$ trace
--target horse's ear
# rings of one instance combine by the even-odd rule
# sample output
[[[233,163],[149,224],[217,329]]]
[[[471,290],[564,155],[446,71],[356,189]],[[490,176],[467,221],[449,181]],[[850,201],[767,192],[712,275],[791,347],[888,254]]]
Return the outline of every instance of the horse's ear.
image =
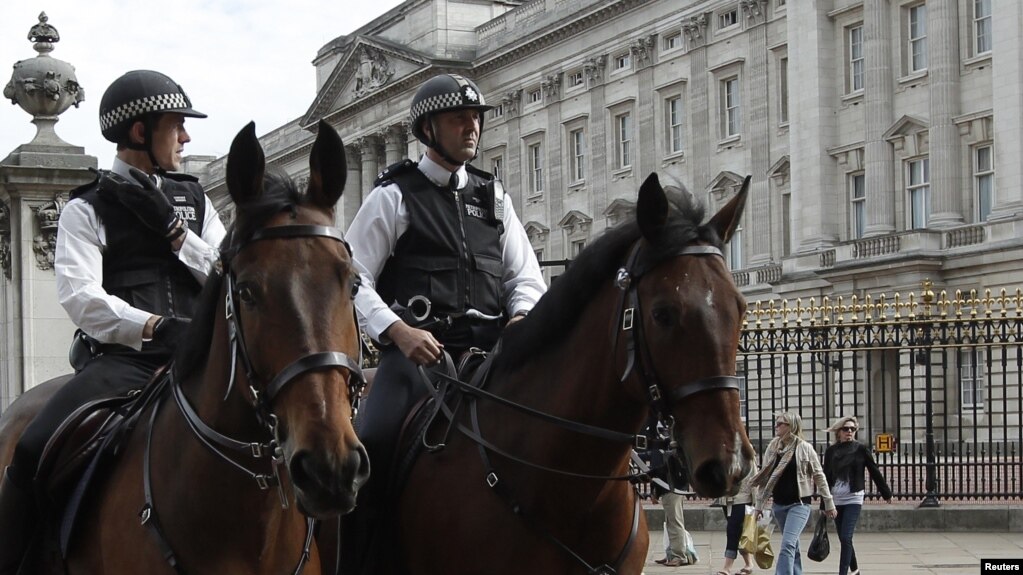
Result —
[[[310,177],[307,193],[314,204],[327,209],[332,209],[342,194],[346,183],[347,173],[347,167],[343,141],[334,128],[328,123],[321,119],[318,124],[318,132],[310,156]]]
[[[263,179],[265,167],[265,156],[256,136],[254,122],[249,122],[236,136],[231,145],[227,161],[226,172],[226,182],[230,195],[236,204],[243,204],[261,195],[263,190]]]
[[[669,205],[666,196],[656,173],[651,173],[641,186],[639,192],[636,209],[636,216],[642,234],[648,241],[655,242],[668,217]]]
[[[746,202],[748,194],[751,176],[747,176],[744,180],[740,190],[728,203],[711,218],[707,225],[715,230],[724,243],[727,243],[732,237],[739,224]]]

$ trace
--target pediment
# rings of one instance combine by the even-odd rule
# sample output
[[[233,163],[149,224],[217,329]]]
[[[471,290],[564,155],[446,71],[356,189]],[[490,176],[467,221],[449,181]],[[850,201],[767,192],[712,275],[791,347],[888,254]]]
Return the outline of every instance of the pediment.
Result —
[[[733,188],[737,190],[739,186],[743,183],[744,178],[735,173],[730,171],[721,171],[711,182],[707,187],[707,190],[727,190]]]
[[[534,221],[527,221],[523,227],[531,243],[535,244],[544,241],[549,233],[549,228],[538,222]]]
[[[571,210],[558,222],[559,227],[564,228],[576,227],[582,225],[588,226],[592,221],[591,217],[577,210]]]
[[[616,226],[620,223],[627,220],[635,214],[636,202],[619,198],[612,201],[605,209],[602,214],[606,219],[610,227]]]
[[[789,155],[785,155],[780,158],[768,169],[767,174],[778,186],[783,185],[789,180],[790,172],[790,159]]]
[[[909,115],[904,115],[898,120],[883,134],[883,138],[887,140],[892,140],[925,131],[929,129],[929,125],[925,120]]]
[[[303,117],[302,126],[306,127],[342,108],[354,102],[382,91],[409,76],[429,67],[432,63],[426,55],[401,45],[378,37],[360,35],[355,37]]]

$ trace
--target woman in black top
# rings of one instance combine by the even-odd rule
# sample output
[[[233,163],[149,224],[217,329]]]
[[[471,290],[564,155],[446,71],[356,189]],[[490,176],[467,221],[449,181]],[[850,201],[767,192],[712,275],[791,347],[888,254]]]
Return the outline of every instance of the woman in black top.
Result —
[[[837,441],[827,448],[824,455],[823,469],[838,513],[835,519],[836,527],[841,545],[839,575],[860,575],[852,541],[854,530],[860,514],[865,494],[865,483],[864,470],[869,471],[872,480],[886,502],[891,502],[892,492],[868,449],[854,438],[858,429],[858,422],[855,417],[845,416],[838,419],[828,430],[835,434]]]

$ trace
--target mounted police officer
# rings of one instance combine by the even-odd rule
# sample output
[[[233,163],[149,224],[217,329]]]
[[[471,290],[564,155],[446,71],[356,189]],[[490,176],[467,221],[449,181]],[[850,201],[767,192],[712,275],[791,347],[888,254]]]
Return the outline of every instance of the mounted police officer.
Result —
[[[55,259],[56,284],[60,303],[79,329],[71,353],[76,375],[56,393],[24,431],[0,488],[0,575],[15,573],[35,530],[36,514],[34,479],[41,454],[52,433],[72,411],[92,399],[122,394],[143,387],[157,367],[169,361],[176,341],[187,326],[203,283],[219,256],[217,247],[226,233],[214,207],[195,178],[173,172],[181,167],[183,147],[190,139],[184,125],[185,119],[207,117],[194,109],[183,89],[168,76],[155,71],[139,70],[126,73],[112,83],[103,96],[100,107],[101,134],[118,147],[111,171],[99,171],[95,181],[72,191],[59,219]]]
[[[410,109],[411,132],[428,148],[418,163],[409,160],[390,166],[380,174],[347,233],[363,281],[355,301],[364,330],[383,348],[374,386],[358,417],[357,430],[372,460],[372,478],[362,491],[354,517],[345,519],[345,538],[356,524],[360,532],[369,532],[391,477],[390,465],[401,424],[411,407],[427,393],[416,367],[439,363],[445,350],[455,359],[471,347],[491,349],[497,341],[504,325],[527,314],[547,288],[523,227],[497,179],[467,163],[477,156],[485,112],[491,108],[474,82],[457,74],[441,74],[426,81],[416,92]]]

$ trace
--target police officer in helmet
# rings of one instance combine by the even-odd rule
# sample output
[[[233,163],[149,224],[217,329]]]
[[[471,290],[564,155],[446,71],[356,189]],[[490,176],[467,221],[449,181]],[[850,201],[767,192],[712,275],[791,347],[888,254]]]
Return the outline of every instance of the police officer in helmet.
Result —
[[[181,167],[183,146],[190,141],[184,119],[207,117],[194,109],[183,89],[168,76],[155,71],[141,70],[126,73],[111,84],[103,96],[99,110],[102,136],[118,146],[112,169],[99,171],[94,181],[72,191],[59,219],[54,267],[59,301],[78,328],[71,355],[77,374],[57,392],[24,431],[0,485],[0,575],[15,573],[37,527],[38,511],[35,500],[36,471],[42,451],[54,430],[79,406],[98,397],[120,395],[143,386],[156,368],[169,361],[177,340],[186,328],[203,283],[213,268],[225,230],[214,207],[195,178],[174,172]]]
[[[372,573],[372,563],[352,562],[352,556],[365,550],[369,542],[349,539],[354,532],[372,538],[377,517],[385,516],[381,501],[394,471],[389,468],[402,422],[412,405],[427,392],[416,367],[438,364],[444,351],[456,359],[469,348],[492,349],[505,325],[522,318],[547,289],[524,228],[499,182],[492,175],[467,164],[477,156],[485,112],[490,109],[475,82],[456,74],[441,74],[426,81],[413,96],[409,117],[413,134],[427,147],[419,162],[409,160],[390,166],[379,176],[347,232],[362,283],[355,302],[364,329],[381,346],[381,360],[371,393],[360,412],[356,427],[372,461],[372,478],[361,492],[356,512],[344,519],[345,548],[342,554],[346,573]]]

